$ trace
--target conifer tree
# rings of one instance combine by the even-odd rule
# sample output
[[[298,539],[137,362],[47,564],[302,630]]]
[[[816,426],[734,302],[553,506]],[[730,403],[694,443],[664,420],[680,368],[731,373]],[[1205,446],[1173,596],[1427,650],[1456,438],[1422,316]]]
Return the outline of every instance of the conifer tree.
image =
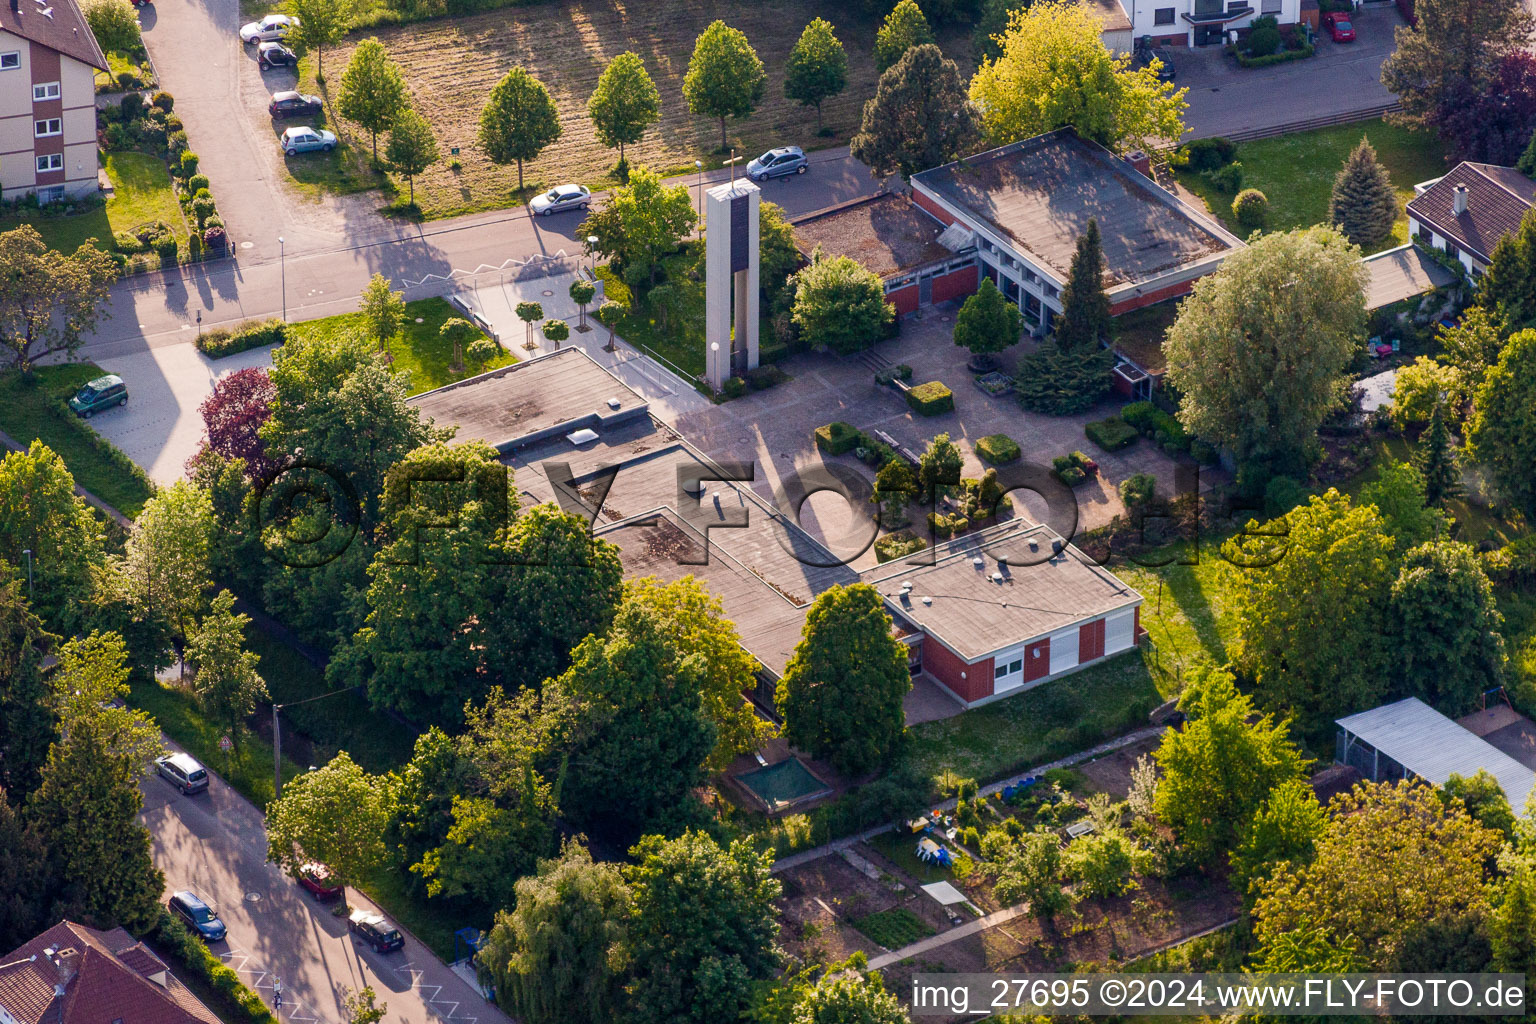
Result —
[[[1426,498],[1431,507],[1440,507],[1446,499],[1459,496],[1461,492],[1459,473],[1448,427],[1445,422],[1443,400],[1433,407],[1428,427],[1422,436],[1415,457],[1415,464],[1424,478]]]
[[[1063,311],[1056,328],[1057,343],[1065,350],[1096,348],[1100,339],[1112,337],[1113,329],[1109,299],[1103,288],[1103,259],[1100,230],[1095,219],[1090,219],[1085,234],[1079,238],[1067,282],[1062,293]]]
[[[1336,177],[1330,203],[1330,222],[1338,226],[1349,241],[1364,248],[1382,240],[1389,235],[1397,215],[1396,195],[1386,169],[1377,161],[1376,152],[1364,135]]]

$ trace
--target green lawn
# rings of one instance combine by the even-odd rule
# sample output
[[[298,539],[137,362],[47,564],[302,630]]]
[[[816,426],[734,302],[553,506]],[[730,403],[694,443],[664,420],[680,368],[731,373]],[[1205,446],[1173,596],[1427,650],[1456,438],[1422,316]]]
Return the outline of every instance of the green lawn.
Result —
[[[1412,196],[1412,185],[1446,173],[1445,148],[1432,135],[1410,131],[1379,120],[1342,125],[1239,144],[1236,159],[1243,164],[1243,185],[1261,190],[1269,198],[1268,232],[1326,222],[1334,178],[1362,136],[1368,136],[1399,195],[1399,216],[1391,241],[1380,248],[1406,243],[1406,219],[1401,210]],[[1250,231],[1237,225],[1231,210],[1233,195],[1218,192],[1197,174],[1179,172],[1180,183],[1200,196],[1229,229],[1244,238]]]
[[[1526,530],[1494,516],[1484,506],[1461,499],[1451,499],[1446,502],[1446,510],[1462,527],[1457,539],[1476,545],[1486,539],[1498,546],[1502,546],[1524,534]],[[1377,478],[1381,459],[1390,458],[1399,461],[1411,461],[1416,445],[1400,435],[1374,439],[1372,465],[1341,489],[1356,499],[1364,486]]]
[[[104,207],[94,207],[86,212],[69,216],[48,216],[41,210],[30,210],[0,218],[0,230],[10,230],[25,222],[35,227],[49,247],[71,253],[87,241],[94,240],[100,249],[111,250],[114,231],[127,231],[144,223],[159,220],[169,225],[175,233],[184,238],[188,230],[163,159],[140,152],[117,152],[105,154],[107,172],[114,184],[114,194]]]
[[[1146,656],[1160,691],[1169,698],[1179,693],[1193,670],[1228,663],[1236,654],[1237,619],[1243,571],[1221,556],[1220,537],[1202,538],[1195,564],[1171,564],[1155,567],[1120,564],[1112,567],[1113,573],[1142,593],[1141,623],[1154,644]],[[1174,556],[1170,551],[1142,556],[1147,563]],[[1187,557],[1187,547],[1179,548],[1178,557]]]
[[[920,837],[901,827],[869,838],[869,844],[900,869],[923,884],[952,880],[955,873],[949,868],[919,860],[916,854],[916,847]],[[871,935],[873,939],[881,944],[893,949],[914,940],[898,941],[893,945]],[[916,924],[926,927],[920,920]],[[863,930],[856,921],[855,926]]]
[[[79,485],[131,518],[137,515],[152,492],[152,485],[130,460],[58,403],[104,371],[89,362],[37,368],[31,383],[13,371],[0,376],[0,429],[24,446],[39,438],[61,456]]]
[[[1163,700],[1143,653],[1133,651],[1064,678],[948,719],[919,725],[909,730],[908,756],[927,778],[944,772],[988,782],[1095,745],[1115,735],[1148,724],[1147,715]]]
[[[410,392],[414,394],[437,388],[471,375],[469,371],[456,374],[450,371],[451,347],[439,337],[439,330],[446,320],[462,315],[442,297],[410,301],[406,305],[406,320],[402,334],[388,345],[395,369],[410,373]],[[360,312],[307,321],[292,326],[291,330],[303,337],[321,337],[364,328]],[[488,363],[485,371],[519,361],[504,349],[499,356]],[[520,339],[507,339],[514,344],[520,343]]]
[[[679,310],[664,329],[660,322],[643,303],[637,305],[630,289],[607,265],[597,267],[597,275],[602,278],[604,298],[623,303],[629,310],[616,327],[616,333],[629,343],[667,359],[690,380],[705,373],[704,346],[704,292],[702,286],[687,287],[687,281],[677,288],[681,298]],[[687,257],[681,254],[663,259],[662,264],[665,275],[680,267]]]
[[[934,929],[911,911],[904,908],[894,908],[865,916],[852,921],[853,927],[877,944],[889,950],[899,949],[935,933]]]

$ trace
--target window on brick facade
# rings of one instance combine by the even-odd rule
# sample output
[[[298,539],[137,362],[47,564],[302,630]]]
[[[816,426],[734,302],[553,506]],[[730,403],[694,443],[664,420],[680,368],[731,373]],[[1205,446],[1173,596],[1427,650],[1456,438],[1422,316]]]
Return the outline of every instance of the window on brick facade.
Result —
[[[55,153],[38,156],[36,158],[36,171],[41,172],[54,171],[63,169],[64,163],[62,154]]]
[[[56,82],[50,83],[39,83],[33,85],[33,98],[35,102],[61,98],[60,83]]]
[[[62,134],[62,122],[59,117],[35,120],[35,137],[48,137]]]

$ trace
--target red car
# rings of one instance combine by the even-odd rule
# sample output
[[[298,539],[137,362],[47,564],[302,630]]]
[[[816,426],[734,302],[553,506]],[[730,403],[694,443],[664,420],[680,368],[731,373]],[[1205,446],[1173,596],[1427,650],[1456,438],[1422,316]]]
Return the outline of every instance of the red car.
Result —
[[[343,887],[334,877],[328,868],[321,864],[312,862],[301,866],[297,879],[300,885],[318,901],[323,902],[338,898],[342,893]]]
[[[1339,43],[1355,41],[1356,35],[1347,13],[1339,12],[1331,12],[1324,15],[1322,19],[1322,25],[1330,34],[1333,41]]]

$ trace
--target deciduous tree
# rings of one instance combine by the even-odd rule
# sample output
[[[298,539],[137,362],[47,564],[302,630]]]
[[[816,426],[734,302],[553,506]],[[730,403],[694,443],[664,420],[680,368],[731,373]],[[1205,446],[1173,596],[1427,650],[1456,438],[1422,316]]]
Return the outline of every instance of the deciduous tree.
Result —
[[[1419,697],[1444,714],[1455,717],[1472,712],[1480,694],[1503,684],[1505,661],[1504,643],[1500,632],[1503,622],[1492,588],[1475,550],[1466,544],[1442,539],[1409,550],[1392,586],[1392,609],[1397,631],[1398,674],[1405,692]]]
[[[568,291],[570,297],[578,306],[580,314],[579,330],[586,330],[586,308],[596,295],[596,288],[593,283],[581,278],[577,278],[571,281]]]
[[[337,107],[343,117],[361,126],[370,133],[373,161],[378,162],[377,141],[379,134],[388,131],[411,102],[400,68],[390,59],[384,46],[377,38],[369,37],[358,44],[343,74]]]
[[[1442,798],[1456,803],[1475,821],[1498,833],[1506,840],[1513,840],[1515,833],[1516,819],[1498,780],[1485,769],[1479,769],[1472,775],[1466,778],[1455,772],[1450,774],[1440,791]]]
[[[1500,884],[1499,900],[1488,924],[1494,970],[1536,974],[1536,867],[1527,859],[1517,863]]]
[[[1395,117],[1407,125],[1434,130],[1441,126],[1443,117],[1487,90],[1503,57],[1521,47],[1533,32],[1532,15],[1522,0],[1416,0],[1414,13],[1418,24],[1396,28],[1394,50],[1382,65],[1381,81],[1397,97],[1403,108]]]
[[[971,150],[979,136],[977,111],[968,98],[956,64],[945,58],[937,46],[928,44],[910,48],[897,63],[882,73],[874,96],[864,104],[860,131],[851,139],[850,150],[854,158],[865,164],[878,179],[899,172],[903,178],[953,160]]]
[[[1397,216],[1397,196],[1386,169],[1378,162],[1375,149],[1370,145],[1368,137],[1363,136],[1335,178],[1329,206],[1329,218],[1350,242],[1368,250],[1390,235]]]
[[[116,271],[109,254],[86,242],[71,255],[49,248],[35,228],[25,224],[0,234],[0,338],[18,370],[28,375],[39,360],[61,353],[72,360],[86,334],[96,327]]]
[[[726,118],[745,119],[762,99],[766,86],[766,75],[761,61],[742,32],[716,19],[697,39],[682,86],[691,113],[720,120],[721,152],[729,148],[726,130]]]
[[[1523,49],[1505,54],[1498,62],[1487,88],[1453,104],[1438,116],[1440,135],[1453,143],[1456,159],[1513,166],[1526,150],[1536,128],[1536,57]]]
[[[911,686],[906,647],[892,636],[891,621],[878,591],[866,584],[836,585],[816,597],[808,612],[804,636],[789,660],[775,700],[784,720],[784,735],[793,746],[830,761],[847,774],[862,774],[884,764],[898,747],[906,728],[903,701]]]
[[[886,991],[880,975],[875,972],[864,973],[862,960],[842,969],[830,969],[801,999],[796,1007],[791,1024],[910,1024],[910,1019],[894,995]]]
[[[328,866],[340,885],[357,885],[381,867],[388,858],[383,836],[389,818],[384,780],[366,773],[343,751],[324,766],[289,780],[282,795],[266,808],[267,859],[293,876],[307,863],[315,860]]]
[[[103,563],[103,531],[87,506],[74,492],[75,481],[61,458],[40,440],[33,440],[26,453],[7,451],[0,459],[0,558],[6,578],[18,580],[31,603],[31,595],[36,594],[35,610],[45,623],[75,623],[79,607],[87,601],[91,592],[92,566]]]
[[[829,22],[819,16],[808,24],[797,41],[786,63],[784,89],[786,98],[817,109],[817,133],[822,134],[822,105],[828,99],[842,92],[847,85],[847,57],[842,43],[837,39]]]
[[[1481,305],[1473,305],[1464,310],[1456,327],[1439,327],[1440,359],[1460,372],[1463,384],[1470,394],[1480,386],[1489,368],[1496,364],[1504,346],[1504,336],[1497,318]]]
[[[453,794],[451,804],[452,822],[441,845],[410,868],[427,879],[427,893],[435,897],[466,897],[484,906],[507,906],[514,898],[514,883],[533,869],[539,858],[553,852],[556,837],[554,795],[551,786],[529,770],[521,781],[522,791],[509,800]]]
[[[52,640],[26,599],[24,581],[9,579],[0,582],[0,790],[24,796],[36,788],[40,771],[57,728],[48,689],[43,677],[42,660]]]
[[[1002,351],[1018,342],[1023,325],[1023,316],[1017,305],[1004,297],[990,277],[984,277],[978,291],[966,299],[956,316],[953,335],[955,344],[966,348],[974,354],[988,354]]]
[[[88,0],[79,6],[93,35],[104,52],[114,50],[129,53],[137,52],[143,44],[136,10],[129,0]]]
[[[409,107],[401,113],[389,131],[386,148],[386,159],[392,169],[407,178],[409,189],[409,203],[414,206],[414,177],[422,173],[440,158],[437,144],[430,126],[422,116]]]
[[[544,319],[542,303],[531,301],[522,301],[517,304],[514,311],[518,318],[525,323],[525,348],[533,348],[532,330],[533,324]]]
[[[1476,300],[1497,324],[1502,334],[1528,325],[1536,315],[1536,211],[1527,211],[1517,231],[1503,235],[1494,246],[1487,269],[1477,280]]]
[[[661,257],[677,248],[698,222],[692,199],[685,185],[666,186],[657,173],[637,166],[630,174],[629,184],[613,189],[605,208],[589,215],[577,232],[600,239],[592,248],[594,252],[616,261],[622,269],[645,268],[653,285]]]
[[[868,347],[881,339],[894,319],[894,310],[885,300],[884,287],[879,277],[849,256],[822,256],[796,273],[793,318],[803,337],[812,344],[828,346],[834,352],[848,354]]]
[[[1217,273],[1197,281],[1193,295],[1184,301],[1164,343],[1170,382],[1183,394],[1178,417],[1188,430],[1234,451],[1240,463],[1263,463],[1276,471],[1295,474],[1305,465],[1319,425],[1341,402],[1347,385],[1346,372],[1359,348],[1365,321],[1363,291],[1364,273],[1357,250],[1330,228],[1317,228],[1267,235],[1229,257]]]
[[[608,328],[608,348],[612,349],[615,343],[615,328],[628,311],[628,307],[623,303],[610,299],[606,299],[594,313],[595,318],[601,323]]]
[[[897,63],[908,50],[916,46],[934,43],[933,33],[925,16],[915,0],[900,0],[886,16],[876,36],[874,54],[877,71],[882,73]]]
[[[195,686],[204,708],[211,719],[222,724],[237,754],[242,741],[245,719],[254,712],[258,701],[267,697],[267,688],[257,669],[260,659],[258,655],[245,649],[244,628],[250,621],[247,616],[234,612],[234,595],[223,589],[211,602],[209,611],[204,615],[189,637],[186,653],[187,659],[196,669]]]
[[[223,376],[215,382],[212,392],[198,407],[207,432],[206,446],[226,459],[243,459],[245,471],[252,480],[265,480],[275,466],[268,457],[259,433],[261,426],[270,418],[272,402],[277,394],[266,367],[248,367]]]
[[[397,292],[391,289],[389,279],[376,271],[362,291],[360,298],[360,313],[369,335],[375,342],[381,352],[386,350],[388,343],[398,336],[405,322],[406,314],[403,291]]]
[[[1055,320],[1056,342],[1065,351],[1097,351],[1100,341],[1113,337],[1114,323],[1110,313],[1111,306],[1103,285],[1105,266],[1100,232],[1096,219],[1090,218],[1084,234],[1079,237],[1071,264],[1068,279],[1062,291],[1062,315]]]
[[[1190,684],[1179,704],[1191,719],[1181,731],[1166,732],[1154,756],[1162,772],[1155,802],[1158,819],[1169,826],[1192,854],[1208,864],[1224,858],[1235,849],[1247,826],[1277,786],[1301,777],[1304,761],[1289,736],[1289,721],[1258,715],[1250,699],[1238,691],[1230,673],[1213,669]]]
[[[1361,489],[1360,500],[1362,504],[1375,506],[1383,518],[1386,529],[1394,537],[1396,553],[1401,553],[1444,534],[1448,526],[1445,515],[1428,503],[1426,482],[1419,470],[1409,463],[1383,458],[1377,468],[1377,477]]]
[[[589,852],[576,841],[568,841],[557,858],[540,861],[537,872],[517,880],[515,905],[498,912],[485,944],[475,959],[481,976],[492,982],[502,1008],[529,1024],[608,1024],[619,1015],[626,973],[628,921],[631,911],[630,895],[618,865],[594,862]]]
[[[560,343],[568,339],[570,335],[570,329],[567,322],[560,319],[545,320],[542,326],[542,333],[545,339],[554,343],[556,349],[560,348]]]
[[[1232,886],[1243,896],[1246,905],[1251,905],[1262,883],[1278,865],[1284,863],[1297,868],[1311,862],[1316,844],[1326,827],[1327,818],[1309,782],[1300,778],[1292,778],[1271,789],[1262,805],[1242,830],[1240,843],[1230,852]]]
[[[1102,26],[1090,8],[1060,0],[1043,0],[1013,14],[999,44],[1002,53],[995,59],[984,61],[971,82],[970,97],[981,111],[984,131],[1000,145],[1071,125],[1079,134],[1119,153],[1135,149],[1148,153],[1157,152],[1162,140],[1180,138],[1184,132],[1185,91],[1160,80],[1153,68],[1133,68],[1130,55],[1113,55],[1102,42]]]
[[[1393,425],[1401,430],[1427,423],[1434,407],[1448,402],[1452,408],[1460,407],[1465,401],[1465,386],[1458,369],[1422,355],[1399,369],[1394,384],[1388,409]]]
[[[463,318],[456,317],[446,320],[439,329],[439,335],[450,344],[453,354],[450,369],[461,370],[464,365],[464,349],[466,342],[480,336],[479,328]]]
[[[316,58],[316,81],[324,84],[323,56],[324,48],[341,42],[357,15],[356,0],[284,0],[283,11],[299,22],[291,28],[284,42],[300,52],[314,51]]]
[[[196,619],[206,605],[207,592],[212,584],[210,554],[214,523],[210,495],[183,480],[157,492],[146,503],[127,540],[120,570],[132,589],[136,605],[148,616],[163,616],[171,628],[173,640],[185,645]]]
[[[1048,829],[1039,829],[1022,836],[1012,845],[999,865],[994,892],[998,901],[1006,905],[1027,902],[1043,930],[1049,933],[1054,929],[1056,916],[1071,907],[1071,896],[1063,887],[1063,870],[1060,840]]]
[[[619,147],[621,164],[625,163],[624,146],[639,143],[647,128],[660,119],[660,101],[659,94],[640,57],[633,52],[627,51],[615,57],[604,70],[589,100],[588,109],[598,140],[610,148]]]
[[[1531,467],[1536,465],[1536,330],[1526,329],[1511,337],[1497,363],[1487,372],[1484,382],[1475,393],[1473,413],[1467,424],[1466,436],[1467,448],[1472,457],[1489,468],[1503,492],[1530,518],[1536,519],[1536,475],[1531,474]]]
[[[497,164],[516,163],[518,172],[518,192],[524,189],[524,163],[537,158],[546,148],[561,137],[562,131],[557,107],[544,84],[522,67],[513,67],[494,87],[480,118],[478,140],[488,159]]]

